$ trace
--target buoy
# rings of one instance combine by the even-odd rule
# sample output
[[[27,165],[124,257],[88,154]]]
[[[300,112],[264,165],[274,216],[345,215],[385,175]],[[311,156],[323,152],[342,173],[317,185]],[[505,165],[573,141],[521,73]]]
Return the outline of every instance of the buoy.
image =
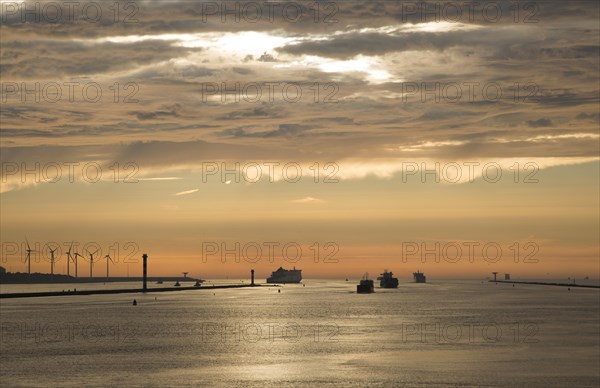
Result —
[[[133,305],[137,305],[137,302],[134,298],[133,303]]]
[[[279,289],[278,292],[279,293],[282,291]]]

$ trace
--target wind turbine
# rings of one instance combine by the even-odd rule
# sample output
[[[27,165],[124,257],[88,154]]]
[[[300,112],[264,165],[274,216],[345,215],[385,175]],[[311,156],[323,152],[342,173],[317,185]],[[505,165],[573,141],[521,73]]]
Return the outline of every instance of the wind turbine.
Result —
[[[70,262],[74,259],[71,254],[71,250],[73,246],[74,242],[72,242],[72,243],[70,246],[68,251],[66,252],[67,256],[67,276],[70,276]]]
[[[75,268],[75,276],[77,279],[78,275],[78,262],[77,258],[80,257],[84,258],[84,256],[80,254],[76,251],[74,256]]]
[[[90,278],[94,277],[93,276],[93,255],[97,253],[100,249],[99,247],[97,250],[92,253],[91,253],[86,249],[90,256]]]
[[[108,281],[109,275],[109,261],[114,263],[113,259],[107,254],[105,257],[106,261],[107,259],[106,266],[106,277]]]
[[[55,257],[54,259],[54,254],[58,247],[55,247],[54,250],[50,249],[51,257],[51,275],[53,275],[54,265]]]
[[[30,280],[31,270],[31,253],[35,252],[37,251],[32,250],[28,242],[27,238],[26,237],[27,251],[26,249],[27,254],[26,258],[28,265],[28,277]]]

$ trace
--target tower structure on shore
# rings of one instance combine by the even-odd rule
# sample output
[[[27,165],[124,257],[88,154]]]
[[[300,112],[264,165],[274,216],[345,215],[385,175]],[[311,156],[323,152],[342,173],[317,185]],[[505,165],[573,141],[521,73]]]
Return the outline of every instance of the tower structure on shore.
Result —
[[[147,289],[147,260],[148,256],[145,252],[142,256],[143,260],[143,291],[146,291]]]

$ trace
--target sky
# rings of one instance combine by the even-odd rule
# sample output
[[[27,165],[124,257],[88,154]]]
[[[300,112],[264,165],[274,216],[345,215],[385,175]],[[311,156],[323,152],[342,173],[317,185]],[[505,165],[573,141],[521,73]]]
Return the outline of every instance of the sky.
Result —
[[[253,267],[261,279],[280,266],[301,268],[305,278],[357,277],[390,269],[403,280],[419,269],[432,278],[485,278],[495,271],[522,278],[600,277],[599,5],[596,1],[480,2],[321,1],[273,2],[137,1],[107,2],[1,1],[0,54],[1,97],[0,124],[2,266],[11,271],[26,271],[26,239],[32,246],[32,272],[50,272],[50,247],[59,245],[55,272],[66,273],[67,251],[71,245],[86,257],[98,247],[96,275],[102,276],[106,254],[114,259],[111,275],[141,274],[140,254],[148,252],[150,276],[180,274],[211,278],[246,278]],[[79,263],[81,275],[90,266]]]

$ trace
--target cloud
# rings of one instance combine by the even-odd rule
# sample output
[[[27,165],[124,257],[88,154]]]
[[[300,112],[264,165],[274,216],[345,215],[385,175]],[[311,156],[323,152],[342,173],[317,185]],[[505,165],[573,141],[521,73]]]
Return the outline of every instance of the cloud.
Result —
[[[309,203],[322,203],[326,201],[323,201],[323,200],[308,196],[300,199],[290,201],[290,202],[295,203],[302,203],[300,204]]]
[[[173,194],[176,196],[180,196],[187,195],[195,193],[199,191],[199,189],[191,189],[193,190],[189,190],[180,192]]]
[[[106,73],[123,71],[166,61],[172,58],[182,56],[194,51],[201,51],[201,48],[187,48],[175,46],[171,42],[164,40],[150,40],[125,44],[107,42],[91,44],[69,40],[38,39],[34,40],[5,40],[3,36],[3,47],[2,60],[3,64],[2,75],[8,80],[12,78],[17,79],[43,77],[58,81],[64,77],[87,77]]]
[[[537,120],[531,120],[527,121],[528,126],[529,126],[533,128],[545,127],[549,127],[553,125],[552,121],[549,119],[545,118],[541,118]]]
[[[257,61],[262,62],[278,62],[278,60],[277,59],[273,57],[274,56],[265,52],[257,59]]]
[[[540,43],[541,37],[531,33],[532,28],[523,28],[519,29],[498,26],[494,28],[485,27],[453,30],[438,32],[413,31],[405,27],[400,27],[393,31],[371,32],[353,31],[338,34],[329,38],[307,39],[301,42],[291,42],[287,45],[276,48],[277,52],[298,55],[315,55],[333,58],[352,58],[358,55],[383,55],[394,52],[417,51],[441,51],[458,46],[473,47],[477,46],[494,47],[495,52],[504,51],[516,45],[524,45],[528,43]],[[493,35],[495,39],[495,46],[489,46]]]
[[[139,2],[139,23],[127,24],[106,20],[92,27],[80,20],[67,23],[21,23],[18,14],[3,23],[0,73],[4,82],[26,82],[31,89],[38,82],[100,82],[104,99],[97,103],[63,98],[60,102],[35,101],[32,95],[12,95],[0,110],[1,157],[3,161],[78,162],[98,161],[108,168],[115,161],[138,163],[141,178],[160,177],[216,160],[295,161],[301,163],[359,160],[366,162],[380,158],[423,158],[445,160],[501,158],[589,158],[598,154],[598,144],[583,135],[597,133],[598,113],[598,3],[575,1],[548,1],[539,11],[539,23],[514,23],[508,3],[499,3],[507,17],[498,23],[485,22],[478,11],[473,22],[461,23],[424,23],[418,14],[403,14],[400,2],[339,3],[334,23],[316,23],[309,17],[293,23],[284,20],[231,23],[222,23],[219,15],[203,22],[200,6],[193,2],[143,2]],[[206,82],[221,85],[279,83],[272,101],[263,86],[263,99],[255,103],[234,98],[228,91],[204,100],[202,92]],[[463,87],[463,100],[456,103],[422,101],[418,94],[405,101],[402,87],[407,82],[423,83],[427,89],[453,82]],[[282,98],[281,85],[288,83],[302,85],[303,99],[295,104]],[[482,100],[484,85],[499,84],[504,94],[496,101]],[[135,104],[122,102],[129,91],[121,87],[129,81],[139,86]],[[520,84],[521,98],[529,97],[529,83],[537,85],[537,95],[524,101],[515,98],[514,84]],[[469,101],[466,83],[478,83],[474,101]],[[110,88],[116,81],[121,86],[118,100]],[[335,103],[323,101],[332,93]],[[303,4],[305,15],[313,15]]]
[[[146,178],[140,178],[137,180],[142,181],[166,181],[179,180],[183,178],[178,177],[148,177]]]
[[[283,112],[265,104],[257,107],[253,107],[241,110],[230,111],[224,115],[217,117],[218,120],[237,120],[243,118],[272,118],[281,117]]]
[[[576,117],[577,120],[588,120],[596,122],[600,121],[600,114],[599,112],[595,113],[587,113],[583,112],[579,114]]]
[[[137,111],[130,112],[130,114],[135,115],[138,120],[150,120],[159,118],[164,117],[176,117],[179,115],[178,112],[181,108],[181,104],[175,104],[162,110],[158,110],[149,112]]]
[[[307,132],[314,128],[312,126],[297,124],[280,124],[278,129],[269,131],[261,131],[251,132],[243,128],[234,128],[225,130],[219,133],[222,136],[229,136],[239,138],[267,138],[288,137],[286,138],[304,136],[308,133]]]

